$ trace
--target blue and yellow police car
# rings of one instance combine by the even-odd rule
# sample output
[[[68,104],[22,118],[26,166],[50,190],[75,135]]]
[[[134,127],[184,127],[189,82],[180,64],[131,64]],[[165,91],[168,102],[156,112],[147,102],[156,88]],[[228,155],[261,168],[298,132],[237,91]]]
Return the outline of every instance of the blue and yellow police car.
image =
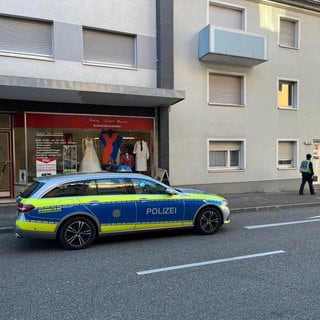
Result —
[[[193,227],[198,234],[213,234],[224,224],[229,223],[230,210],[226,199],[214,194],[198,190],[173,188],[143,174],[98,172],[96,173],[81,173],[57,175],[35,178],[33,183],[22,193],[17,197],[17,215],[15,233],[17,237],[32,238],[57,239],[66,249],[83,249],[92,244],[96,238],[118,233],[175,228]]]

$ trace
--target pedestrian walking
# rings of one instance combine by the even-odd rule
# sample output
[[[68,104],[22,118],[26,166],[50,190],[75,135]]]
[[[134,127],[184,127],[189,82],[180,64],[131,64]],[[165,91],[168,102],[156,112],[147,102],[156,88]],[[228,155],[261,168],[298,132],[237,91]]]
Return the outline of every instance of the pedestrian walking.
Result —
[[[303,195],[305,183],[308,182],[310,194],[312,195],[316,194],[315,193],[313,186],[313,182],[312,178],[314,174],[313,168],[313,164],[311,160],[312,156],[311,154],[307,154],[306,157],[306,159],[301,162],[300,168],[300,172],[302,175],[302,181],[300,187],[299,194],[302,195]]]

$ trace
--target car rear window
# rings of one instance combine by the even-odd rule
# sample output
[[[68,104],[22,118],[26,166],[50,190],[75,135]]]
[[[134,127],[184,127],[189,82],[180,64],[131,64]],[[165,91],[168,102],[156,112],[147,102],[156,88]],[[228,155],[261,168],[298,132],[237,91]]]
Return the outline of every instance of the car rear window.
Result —
[[[31,196],[45,184],[37,181],[34,181],[31,185],[26,188],[21,194],[20,192],[20,197],[25,198],[29,198]]]

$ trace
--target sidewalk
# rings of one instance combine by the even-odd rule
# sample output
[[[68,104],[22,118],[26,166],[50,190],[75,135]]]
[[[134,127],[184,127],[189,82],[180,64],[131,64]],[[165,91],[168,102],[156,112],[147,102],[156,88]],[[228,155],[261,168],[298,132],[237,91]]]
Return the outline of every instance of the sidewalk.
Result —
[[[320,190],[315,190],[319,193],[316,195],[310,195],[306,192],[304,196],[299,196],[297,192],[262,193],[231,194],[222,195],[228,200],[232,215],[238,212],[272,209],[276,209],[286,207],[302,207],[320,205]],[[16,211],[16,204],[13,198],[12,200],[0,200],[0,233],[8,232],[12,232],[15,223]]]

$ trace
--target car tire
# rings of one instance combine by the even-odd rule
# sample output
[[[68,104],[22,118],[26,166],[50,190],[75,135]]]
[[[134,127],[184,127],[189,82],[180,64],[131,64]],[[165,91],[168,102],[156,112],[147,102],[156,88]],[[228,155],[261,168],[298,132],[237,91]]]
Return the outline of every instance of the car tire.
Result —
[[[96,228],[93,222],[89,219],[85,217],[72,217],[63,223],[59,233],[59,240],[62,246],[67,249],[71,250],[75,250],[82,249],[86,248],[92,244],[96,237]]]
[[[218,231],[222,223],[221,213],[220,213],[218,209],[211,207],[208,207],[201,209],[196,218],[195,223],[195,231],[199,234],[207,235],[212,234]]]

